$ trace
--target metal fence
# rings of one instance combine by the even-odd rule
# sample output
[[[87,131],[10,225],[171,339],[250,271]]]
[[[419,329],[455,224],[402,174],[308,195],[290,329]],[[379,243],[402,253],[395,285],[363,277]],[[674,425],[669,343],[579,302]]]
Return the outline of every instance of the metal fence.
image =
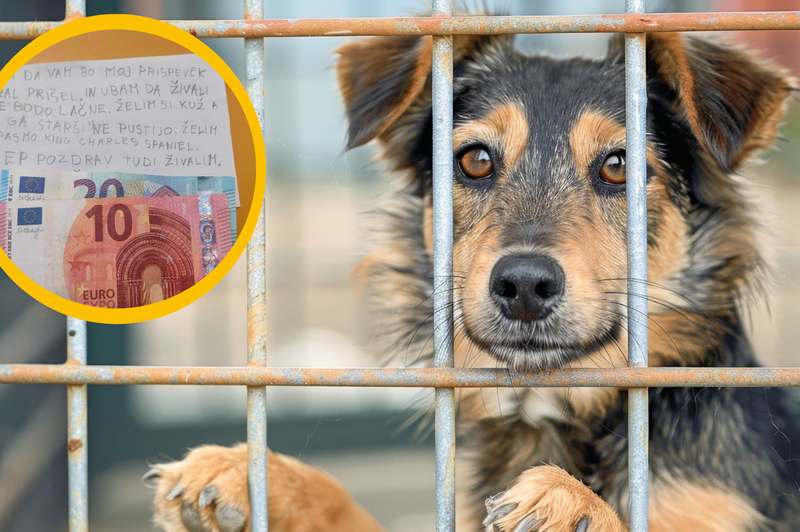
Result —
[[[274,368],[266,364],[266,233],[263,204],[256,227],[247,249],[248,354],[246,367],[173,367],[87,366],[86,322],[67,317],[68,351],[65,365],[0,364],[0,383],[66,383],[68,394],[69,532],[88,531],[87,416],[86,386],[91,385],[155,384],[176,385],[247,385],[247,428],[252,532],[267,531],[266,424],[266,386],[432,387],[436,389],[435,441],[436,467],[436,532],[452,532],[455,527],[455,415],[454,392],[455,387],[566,386],[621,387],[629,390],[629,521],[631,532],[648,531],[648,387],[661,386],[769,387],[800,386],[800,368],[648,368],[646,282],[628,282],[629,369],[573,369],[513,378],[506,370],[454,368],[452,297],[453,208],[452,197],[452,100],[453,34],[481,34],[613,32],[626,33],[625,45],[629,279],[647,280],[646,178],[646,136],[645,32],[800,29],[800,12],[645,14],[645,0],[626,0],[626,14],[616,15],[534,16],[453,16],[453,0],[434,0],[431,17],[264,20],[263,0],[244,0],[245,20],[168,21],[200,38],[244,37],[246,89],[264,129],[264,38],[295,36],[432,35],[434,222],[434,330],[435,368],[391,369]],[[66,17],[62,22],[0,22],[0,40],[30,40],[60,24],[85,15],[85,0],[66,0]]]

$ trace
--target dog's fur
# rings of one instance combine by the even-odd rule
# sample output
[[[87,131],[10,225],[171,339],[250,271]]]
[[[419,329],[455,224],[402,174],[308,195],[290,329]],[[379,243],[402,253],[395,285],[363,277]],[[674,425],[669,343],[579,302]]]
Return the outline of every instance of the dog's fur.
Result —
[[[514,373],[568,367],[614,368],[627,365],[626,186],[603,181],[600,169],[607,157],[625,150],[624,44],[621,35],[612,39],[606,59],[530,57],[515,50],[510,37],[454,37],[454,192],[455,216],[454,283],[457,366],[508,366]],[[773,143],[792,85],[782,71],[739,50],[671,33],[647,36],[648,136],[647,148],[649,361],[651,366],[756,366],[742,323],[746,306],[763,291],[764,268],[755,195],[740,173],[751,159]],[[627,531],[627,398],[624,389],[565,389],[465,390],[458,393],[460,437],[473,478],[460,474],[459,531]],[[788,532],[800,527],[800,488],[796,479],[799,435],[792,403],[783,389],[655,388],[650,390],[650,531]],[[384,335],[409,363],[429,357],[432,328],[432,186],[431,37],[387,37],[353,41],[339,49],[338,76],[349,121],[348,148],[376,139],[391,170],[401,176],[402,189],[383,210],[384,231],[381,246],[365,258],[358,271],[373,302],[386,318]],[[157,467],[156,522],[167,531],[240,531],[248,519],[244,448],[205,447],[191,452],[185,461]],[[288,458],[269,455],[271,530],[371,531],[380,529],[330,477]],[[493,283],[497,261],[508,255],[546,257],[564,272],[559,301],[548,316],[513,318],[503,313]],[[461,154],[477,145],[491,155],[495,169],[490,178],[472,179],[460,168]]]

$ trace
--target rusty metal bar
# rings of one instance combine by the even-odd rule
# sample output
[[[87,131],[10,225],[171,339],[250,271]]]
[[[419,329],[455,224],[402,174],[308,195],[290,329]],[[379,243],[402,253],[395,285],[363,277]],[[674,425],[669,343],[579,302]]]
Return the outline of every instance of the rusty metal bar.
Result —
[[[86,0],[65,0],[65,20],[72,20],[72,19],[84,17],[86,12]]]
[[[248,486],[251,509],[250,531],[255,532],[268,532],[267,483],[267,388],[263,385],[247,387]],[[266,305],[266,244],[265,203],[262,202],[256,227],[247,247],[248,368],[262,368],[266,366],[266,342],[267,328]],[[264,64],[264,38],[245,38],[244,43],[245,67],[245,88],[256,112],[263,134],[264,128],[264,103],[265,93]],[[244,19],[259,19],[264,17],[264,0],[244,0]]]
[[[484,368],[344,368],[244,367],[105,366],[95,365],[83,367],[67,364],[1,364],[0,369],[0,384],[81,384],[104,385],[200,385],[372,387],[603,387],[637,388],[654,387],[800,387],[800,368],[757,367],[749,368],[634,367],[603,369],[570,369],[512,377],[508,370]]]
[[[232,38],[391,35],[429,35],[545,33],[616,33],[715,31],[779,30],[800,29],[800,11],[782,12],[678,13],[551,16],[464,16],[365,18],[218,20],[176,20],[167,22],[200,38]],[[0,40],[30,40],[65,22],[63,21],[32,21],[28,22],[0,22]]]
[[[434,367],[439,368],[454,368],[453,335],[453,153],[452,149],[453,121],[453,41],[451,36],[433,36],[432,69],[433,157],[432,163],[433,187],[433,317]],[[435,392],[435,438],[436,532],[455,532],[455,397],[453,388],[437,388]],[[453,0],[433,0],[433,17],[451,16],[453,12]]]
[[[68,501],[69,532],[88,532],[88,407],[87,386],[83,384],[72,384],[67,386],[67,405]],[[85,367],[87,363],[87,323],[83,321],[67,316],[67,359],[66,364],[75,367]],[[86,16],[86,0],[65,0],[65,20],[77,19]]]
[[[646,128],[647,98],[645,42],[645,33],[628,33],[625,37],[626,141],[627,253],[628,365],[632,367],[648,367],[647,278],[647,195]],[[648,453],[649,441],[649,411],[648,406],[649,390],[645,388],[633,388],[628,391],[628,522],[630,532],[648,532],[648,505],[649,471]],[[626,12],[642,16],[646,13],[645,0],[625,0]]]
[[[88,457],[87,388],[86,384],[75,382],[67,385],[67,411],[68,415],[67,432],[68,467],[68,494],[69,532],[88,532]],[[68,316],[67,321],[67,363],[61,368],[87,369],[87,333],[86,322]]]

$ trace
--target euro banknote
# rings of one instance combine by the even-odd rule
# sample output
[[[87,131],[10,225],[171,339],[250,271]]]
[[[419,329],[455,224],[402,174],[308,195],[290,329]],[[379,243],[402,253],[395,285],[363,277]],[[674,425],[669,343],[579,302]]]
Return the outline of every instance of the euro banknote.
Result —
[[[39,285],[58,295],[86,305],[110,308],[136,307],[160,301],[186,290],[212,271],[228,252],[232,244],[227,196],[222,194],[194,196],[150,197],[115,197],[36,201],[13,201],[0,203],[0,219],[4,224],[0,237],[0,245],[14,264]]]
[[[236,178],[231,176],[164,176],[115,172],[73,172],[6,169],[0,172],[0,201],[26,201],[116,197],[163,197],[208,194],[226,194],[228,198],[228,208],[231,219],[231,233],[234,243],[237,237],[236,228]]]

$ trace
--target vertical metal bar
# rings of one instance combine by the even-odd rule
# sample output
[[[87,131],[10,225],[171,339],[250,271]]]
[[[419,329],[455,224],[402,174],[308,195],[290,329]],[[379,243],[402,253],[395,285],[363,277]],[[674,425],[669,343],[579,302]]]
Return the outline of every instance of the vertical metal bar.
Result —
[[[247,396],[248,485],[251,508],[251,532],[268,532],[267,477],[267,387],[248,387]],[[262,203],[257,224],[247,247],[247,298],[248,320],[248,366],[266,367],[266,336],[267,330],[266,307],[266,240],[265,209]],[[247,93],[254,107],[263,132],[264,128],[264,38],[249,38],[244,40],[245,66],[245,85]],[[264,19],[264,0],[244,0],[244,19]]]
[[[433,36],[432,84],[433,116],[433,248],[434,280],[434,362],[436,367],[454,368],[453,347],[453,159],[452,147],[453,111],[453,37],[437,37]],[[437,532],[451,532],[455,530],[455,421],[454,390],[450,388],[437,388],[435,392],[436,528]],[[433,0],[433,16],[442,15],[452,16],[453,10],[453,0]]]
[[[647,216],[646,193],[646,112],[647,108],[645,38],[643,34],[626,34],[625,44],[626,110],[627,143],[626,148],[628,228],[628,346],[629,366],[644,367],[648,365],[647,290]],[[648,452],[649,439],[648,388],[629,389],[629,527],[631,532],[648,532],[648,487],[649,475]],[[626,13],[645,13],[645,0],[626,0]]]
[[[69,532],[88,532],[88,432],[87,385],[67,385],[67,412],[68,416],[67,431],[68,469],[68,502]],[[67,364],[87,365],[87,331],[86,322],[67,316]],[[86,13],[86,0],[65,0],[65,19],[72,19],[84,17]]]
[[[65,5],[65,19],[70,19],[84,17],[86,13],[86,0],[66,0]]]
[[[67,406],[68,420],[67,429],[68,471],[68,500],[69,532],[88,532],[88,468],[87,385],[67,385]],[[67,364],[87,365],[87,343],[86,322],[67,316]],[[83,17],[86,13],[86,0],[65,0],[65,20]]]
[[[67,404],[68,422],[67,426],[69,523],[69,532],[88,532],[88,474],[87,407],[87,385],[67,385]],[[87,365],[87,343],[86,322],[68,316],[67,321],[67,364]]]

